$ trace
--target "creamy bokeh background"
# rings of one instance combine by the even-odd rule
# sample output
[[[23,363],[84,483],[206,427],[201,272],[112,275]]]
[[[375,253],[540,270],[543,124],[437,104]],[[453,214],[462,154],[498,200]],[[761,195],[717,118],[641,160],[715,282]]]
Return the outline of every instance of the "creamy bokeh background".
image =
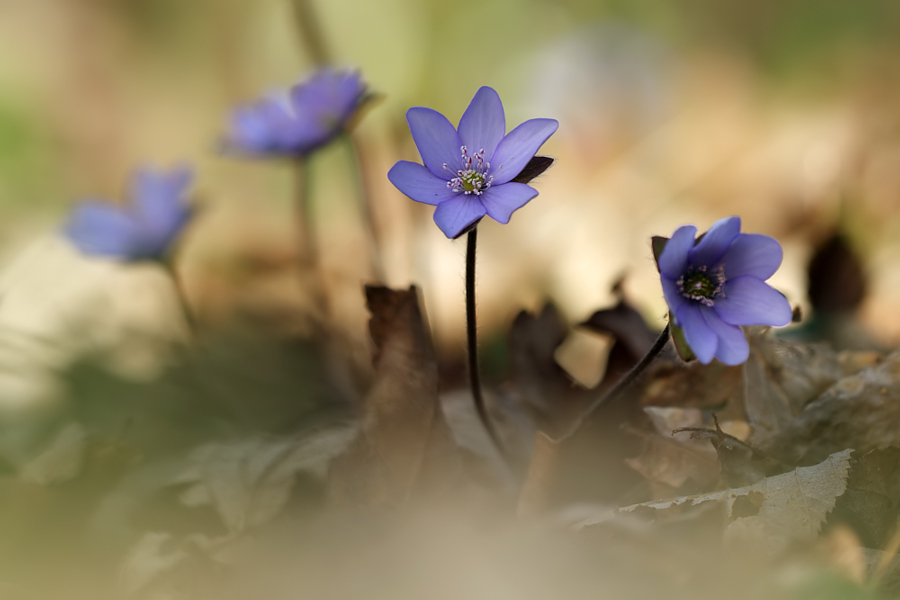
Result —
[[[520,308],[534,309],[551,298],[574,323],[613,301],[610,285],[624,274],[626,295],[660,327],[666,311],[649,248],[650,235],[667,235],[686,222],[704,229],[723,216],[741,215],[745,230],[773,234],[785,245],[785,263],[771,282],[806,309],[805,266],[813,245],[836,226],[848,234],[871,273],[871,290],[861,317],[870,334],[885,345],[900,342],[900,218],[900,71],[896,68],[898,8],[891,0],[829,3],[828,8],[807,0],[753,3],[682,0],[670,3],[507,0],[443,2],[415,0],[333,0],[312,2],[334,64],[359,68],[381,98],[356,129],[382,241],[386,281],[391,286],[421,285],[438,344],[459,350],[462,341],[464,241],[448,242],[430,221],[431,208],[408,201],[388,183],[384,173],[400,158],[418,160],[402,115],[410,105],[432,106],[456,122],[479,85],[495,86],[505,103],[509,128],[530,117],[557,117],[562,126],[543,150],[558,161],[536,184],[542,194],[503,227],[486,220],[480,228],[479,317],[483,331],[502,331]],[[287,163],[239,160],[217,151],[232,106],[301,79],[313,67],[290,0],[28,0],[0,0],[0,242],[5,273],[0,280],[10,302],[0,303],[0,322],[7,328],[58,336],[82,317],[88,329],[121,320],[123,329],[159,336],[163,320],[176,336],[182,328],[168,284],[150,269],[137,273],[71,255],[53,239],[71,202],[84,197],[121,198],[133,166],[188,161],[197,167],[195,191],[205,210],[184,241],[182,270],[191,302],[208,322],[226,321],[243,312],[301,313],[308,300],[290,263],[296,245],[292,212],[294,173]],[[361,283],[372,278],[346,148],[333,145],[315,157],[313,166],[317,229],[335,317],[365,357],[367,344]],[[99,311],[96,298],[65,281],[93,281],[111,308]],[[577,340],[575,354],[600,351]],[[144,287],[114,281],[150,277]]]

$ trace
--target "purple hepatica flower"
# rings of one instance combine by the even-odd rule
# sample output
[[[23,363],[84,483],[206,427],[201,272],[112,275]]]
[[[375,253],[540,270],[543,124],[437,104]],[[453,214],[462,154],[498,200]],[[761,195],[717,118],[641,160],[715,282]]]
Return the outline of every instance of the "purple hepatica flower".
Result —
[[[437,206],[433,219],[448,238],[455,238],[468,230],[486,214],[501,223],[507,224],[513,212],[538,195],[536,190],[526,184],[511,181],[519,175],[542,145],[558,129],[558,121],[551,119],[534,119],[526,121],[507,134],[503,107],[497,92],[489,87],[481,87],[460,120],[458,130],[441,114],[431,109],[419,107],[411,108],[406,115],[413,139],[425,165],[400,160],[388,173],[388,178],[402,192],[415,201]]]
[[[696,227],[681,226],[667,242],[658,260],[664,294],[676,326],[682,328],[686,342],[700,362],[707,364],[715,357],[729,366],[743,363],[749,356],[748,342],[739,326],[754,325],[784,326],[791,321],[791,308],[784,296],[764,282],[777,270],[782,260],[782,246],[773,238],[765,235],[740,233],[741,223],[739,217],[729,217],[716,222],[699,242],[695,243]]]
[[[82,202],[75,206],[65,227],[65,234],[83,253],[135,261],[140,260],[164,260],[171,247],[192,216],[192,209],[187,202],[186,191],[192,179],[192,171],[181,166],[167,173],[144,169],[138,170],[133,177],[131,188],[131,206],[122,207],[95,201]]]
[[[367,98],[366,87],[357,72],[323,69],[318,71],[310,79],[292,87],[284,98],[270,97],[264,98],[251,105],[238,108],[233,114],[230,133],[227,138],[227,146],[241,152],[252,155],[304,156],[331,141],[345,128],[348,121]]]

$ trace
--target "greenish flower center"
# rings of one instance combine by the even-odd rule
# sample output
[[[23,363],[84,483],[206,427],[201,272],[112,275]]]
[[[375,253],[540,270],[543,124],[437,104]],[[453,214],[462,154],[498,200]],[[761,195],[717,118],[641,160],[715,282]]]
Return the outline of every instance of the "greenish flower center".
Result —
[[[726,280],[724,274],[724,266],[719,266],[713,273],[708,273],[706,265],[697,268],[689,267],[686,273],[676,281],[680,292],[686,298],[697,301],[707,306],[713,306],[715,298],[722,294],[723,286]]]

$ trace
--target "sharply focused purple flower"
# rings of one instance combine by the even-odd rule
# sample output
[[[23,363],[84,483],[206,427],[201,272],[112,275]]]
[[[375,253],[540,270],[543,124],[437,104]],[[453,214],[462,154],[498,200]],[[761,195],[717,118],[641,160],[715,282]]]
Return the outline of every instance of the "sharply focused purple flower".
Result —
[[[507,134],[504,110],[497,92],[489,87],[482,87],[477,92],[459,122],[458,130],[441,114],[429,108],[413,107],[406,114],[413,139],[425,165],[404,161],[397,162],[388,173],[388,178],[402,192],[415,201],[436,206],[434,221],[447,237],[456,238],[486,215],[501,223],[507,224],[513,212],[539,194],[535,189],[525,184],[512,181],[526,166],[541,146],[558,129],[558,121],[551,119],[534,119],[526,121]]]
[[[238,108],[233,114],[226,144],[236,151],[252,155],[270,155],[303,156],[328,143],[344,130],[347,123],[367,97],[365,85],[358,72],[321,69],[312,75],[309,79],[290,88],[285,97],[266,97],[252,104]]]
[[[167,173],[142,168],[134,174],[131,185],[129,206],[122,207],[99,201],[87,201],[77,204],[72,211],[64,230],[65,236],[86,254],[112,257],[127,260],[163,260],[192,215],[192,209],[188,203],[186,192],[193,176],[191,170],[185,167],[179,167]]]
[[[695,242],[696,229],[693,225],[680,227],[667,242],[658,259],[663,291],[676,326],[682,328],[685,340],[699,361],[707,365],[714,357],[728,365],[742,364],[749,357],[749,346],[740,326],[755,325],[784,326],[792,320],[791,307],[784,296],[764,282],[775,273],[782,261],[782,248],[775,239],[766,235],[740,233],[741,221],[737,216],[719,220],[699,241]]]

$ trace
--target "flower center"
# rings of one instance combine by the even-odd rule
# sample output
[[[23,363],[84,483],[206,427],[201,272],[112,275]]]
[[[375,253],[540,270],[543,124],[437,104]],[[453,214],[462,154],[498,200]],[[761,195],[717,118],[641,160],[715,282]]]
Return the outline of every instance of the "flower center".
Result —
[[[680,278],[676,282],[680,291],[684,297],[697,301],[707,306],[713,306],[715,298],[722,295],[724,284],[726,280],[724,274],[724,265],[720,265],[714,272],[708,274],[706,266],[696,267],[689,267],[686,273]]]
[[[485,161],[483,148],[470,156],[466,145],[460,146],[462,164],[463,168],[456,171],[456,175],[448,181],[447,186],[454,192],[462,192],[466,195],[472,194],[479,196],[492,185],[493,176],[486,175],[490,168],[490,163]],[[450,167],[444,162],[443,169],[450,171]]]

